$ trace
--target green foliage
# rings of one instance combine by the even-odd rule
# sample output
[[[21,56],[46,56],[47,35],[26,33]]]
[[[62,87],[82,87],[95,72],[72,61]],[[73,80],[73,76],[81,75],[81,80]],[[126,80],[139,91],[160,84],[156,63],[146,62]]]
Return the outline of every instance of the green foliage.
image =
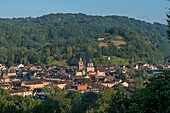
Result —
[[[82,107],[82,111],[86,111],[84,112],[88,111],[91,112],[89,111],[93,111],[94,106],[95,108],[95,103],[97,99],[97,93],[90,92],[88,93],[84,93],[82,99],[82,104],[83,102]]]
[[[0,112],[3,113],[11,113],[9,112],[16,113],[33,113],[33,109],[37,106],[38,106],[42,103],[41,102],[40,100],[34,100],[33,98],[29,98],[17,96],[10,96],[7,92],[6,90],[2,89],[0,89],[1,90],[0,93],[1,91],[0,98]]]
[[[56,91],[52,88],[46,87],[42,89],[42,92],[48,93],[52,93]]]
[[[90,78],[86,78],[84,79],[83,79],[82,83],[85,84],[90,84],[94,81]]]
[[[152,78],[150,79],[150,83],[144,89],[140,89],[139,91],[134,92],[131,101],[131,106],[130,110],[131,112],[146,113],[168,113],[170,109],[169,107],[170,103],[170,77],[168,76],[159,76],[161,77]]]
[[[48,104],[53,108],[49,111],[57,111],[54,113],[70,113],[72,109],[71,100],[70,98],[65,98],[68,92],[64,91],[59,91],[55,93],[54,93],[48,97],[48,100],[46,104],[48,105]]]
[[[108,111],[110,113],[128,113],[129,112],[130,100],[130,99],[127,92],[123,89],[119,88],[118,90],[117,88],[117,92],[111,99],[111,106]]]
[[[144,71],[146,70],[137,70],[135,74],[135,75],[132,76],[132,77],[134,80],[134,84],[130,85],[130,89],[133,91],[134,90],[142,89],[145,88],[145,83],[144,85],[145,81],[147,83],[150,77],[148,76],[147,72]]]
[[[95,110],[96,113],[107,113],[109,108],[113,107],[112,106],[111,103],[112,105],[112,98],[116,95],[116,91],[114,90],[110,90],[112,91],[104,91],[100,92],[99,91],[98,98],[95,104],[96,104],[95,107],[96,107]]]
[[[0,86],[0,95],[9,95],[7,91],[8,90],[2,89]]]
[[[56,65],[55,62],[60,61],[67,60],[67,65],[76,65],[78,60],[79,60],[80,56],[87,62],[89,58],[93,58],[96,65],[107,64],[107,62],[103,58],[103,56],[115,56],[119,58],[135,62],[140,60],[152,63],[156,63],[163,60],[162,53],[168,59],[170,55],[168,51],[170,47],[166,39],[165,41],[167,27],[164,25],[156,23],[152,24],[125,17],[113,16],[100,17],[98,16],[89,16],[82,14],[52,14],[36,18],[28,18],[0,19],[0,48],[1,52],[0,57],[0,63],[4,63],[8,66],[14,63],[23,63],[27,65]],[[101,36],[107,37],[111,38],[117,36],[123,37],[123,40],[127,42],[127,45],[122,45],[120,50],[111,43],[107,42],[109,46],[107,47],[100,47],[99,45],[100,41],[96,40]],[[152,44],[147,44],[149,40]],[[123,65],[126,62],[122,61]],[[124,26],[122,27],[116,27],[118,26]]]
[[[112,66],[113,65],[117,64],[124,65],[128,65],[128,61],[124,59],[120,58],[114,58],[110,60],[109,61]]]
[[[169,40],[170,38],[170,14],[169,16],[170,11],[167,15],[168,18],[167,23],[168,21],[168,26],[169,28],[167,32],[168,32]]]
[[[68,92],[68,94],[66,96],[66,97],[71,99],[72,111],[72,112],[79,113],[83,113],[84,111],[82,109],[83,104],[82,99],[82,94],[78,92],[74,91],[72,91]]]
[[[163,75],[168,76],[170,75],[170,70],[163,70]]]

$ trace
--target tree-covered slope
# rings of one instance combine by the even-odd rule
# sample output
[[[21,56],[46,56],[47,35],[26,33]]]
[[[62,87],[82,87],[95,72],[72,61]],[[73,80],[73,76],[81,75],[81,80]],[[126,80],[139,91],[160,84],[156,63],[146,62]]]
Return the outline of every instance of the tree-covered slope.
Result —
[[[57,61],[64,61],[70,65],[75,65],[80,56],[86,60],[92,58],[98,64],[102,64],[107,63],[103,56],[113,56],[128,60],[128,62],[144,61],[154,63],[162,61],[163,57],[168,57],[170,53],[168,53],[170,46],[165,38],[166,36],[167,26],[157,23],[152,24],[130,18],[117,16],[91,16],[83,14],[51,14],[40,17],[34,18],[22,18],[4,19],[0,19],[0,52],[1,50],[0,58],[0,62],[9,65],[13,63],[38,64],[42,65],[45,64],[51,65],[56,64]],[[126,41],[126,45],[120,45],[120,48],[116,47],[113,43],[108,43],[108,47],[103,47],[99,46],[100,41],[97,39],[104,36],[106,42],[108,37],[113,37],[116,35],[123,37],[122,41]]]

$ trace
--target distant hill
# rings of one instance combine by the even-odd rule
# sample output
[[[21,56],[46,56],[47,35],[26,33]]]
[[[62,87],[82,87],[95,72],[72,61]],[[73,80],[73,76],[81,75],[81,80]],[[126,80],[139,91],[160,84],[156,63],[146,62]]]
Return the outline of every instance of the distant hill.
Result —
[[[69,65],[76,65],[80,56],[86,61],[90,58],[92,58],[96,65],[110,63],[113,61],[106,61],[103,56],[115,56],[124,59],[130,63],[138,61],[142,61],[152,63],[156,63],[161,62],[168,59],[170,55],[170,46],[169,42],[167,38],[167,26],[162,24],[156,23],[153,24],[131,18],[118,16],[93,16],[82,14],[51,14],[40,17],[34,18],[26,17],[28,18],[0,19],[0,52],[1,50],[0,58],[0,62],[9,65],[13,63],[17,63],[46,65],[55,64],[56,61],[65,61]],[[121,39],[115,39],[115,35],[123,38]],[[105,39],[101,41],[97,39],[102,37]]]

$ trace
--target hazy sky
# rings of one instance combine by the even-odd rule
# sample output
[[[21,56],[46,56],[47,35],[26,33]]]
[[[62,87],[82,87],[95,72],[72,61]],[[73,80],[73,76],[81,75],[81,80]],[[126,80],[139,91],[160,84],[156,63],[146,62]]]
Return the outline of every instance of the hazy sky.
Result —
[[[23,17],[29,17],[27,16],[35,17],[45,15],[51,13],[84,13],[90,15],[103,15],[101,16],[110,15],[117,15],[126,16],[142,20],[149,22],[158,22],[166,24],[166,13],[168,12],[168,8],[167,10],[166,7],[170,7],[170,3],[166,0],[0,0],[0,18],[4,18]]]

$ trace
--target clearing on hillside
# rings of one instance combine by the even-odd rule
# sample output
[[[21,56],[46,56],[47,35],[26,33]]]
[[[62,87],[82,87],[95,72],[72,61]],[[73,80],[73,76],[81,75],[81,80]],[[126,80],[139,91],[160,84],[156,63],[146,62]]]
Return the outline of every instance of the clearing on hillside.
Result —
[[[125,45],[127,43],[125,41],[119,40],[114,40],[110,41],[118,48],[121,48],[121,45]]]
[[[124,38],[122,36],[116,35],[113,37],[116,39],[122,40]]]
[[[98,46],[103,47],[108,47],[108,44],[103,42],[102,42],[98,44],[100,45]]]

